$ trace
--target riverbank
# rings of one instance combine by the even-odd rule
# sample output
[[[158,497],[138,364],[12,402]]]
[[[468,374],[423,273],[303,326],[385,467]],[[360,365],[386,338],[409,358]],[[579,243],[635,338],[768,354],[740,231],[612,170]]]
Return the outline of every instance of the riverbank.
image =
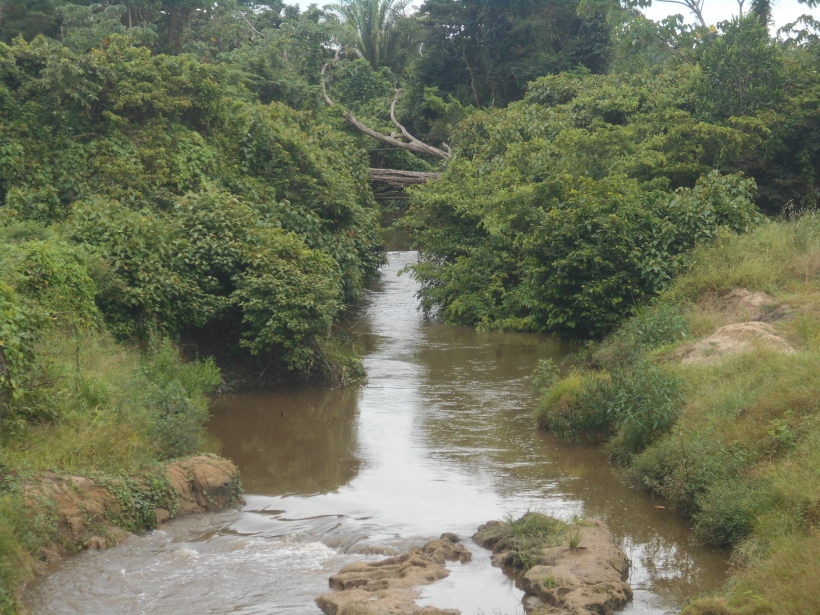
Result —
[[[631,483],[666,500],[692,521],[697,537],[705,543],[732,548],[733,578],[718,595],[692,601],[683,611],[689,615],[734,615],[742,613],[807,613],[820,611],[820,532],[820,446],[820,290],[820,219],[807,215],[791,221],[768,224],[748,235],[724,237],[695,252],[692,266],[651,306],[642,310],[607,339],[576,354],[562,379],[551,365],[542,366],[541,377],[545,390],[538,412],[539,422],[564,438],[606,437],[611,458],[622,464]]]
[[[17,590],[55,558],[83,550],[110,547],[131,531],[155,528],[161,522],[175,515],[231,506],[238,499],[239,485],[236,469],[231,463],[208,456],[173,462],[198,450],[208,405],[207,394],[220,384],[220,374],[212,362],[182,362],[171,344],[161,344],[147,350],[116,343],[99,327],[65,327],[57,325],[40,328],[32,345],[32,364],[18,390],[7,393],[0,401],[2,424],[0,431],[0,613],[17,613]],[[7,364],[20,356],[11,354],[16,341],[5,327],[1,356]],[[7,317],[11,309],[8,300],[3,306]]]

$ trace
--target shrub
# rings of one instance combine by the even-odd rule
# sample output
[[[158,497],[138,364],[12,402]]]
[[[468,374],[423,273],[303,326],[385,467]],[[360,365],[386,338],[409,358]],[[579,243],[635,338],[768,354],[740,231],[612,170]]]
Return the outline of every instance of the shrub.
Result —
[[[192,399],[180,383],[173,381],[168,384],[158,388],[147,397],[146,404],[152,415],[151,441],[155,443],[158,459],[170,459],[192,454],[196,451],[200,443],[202,430],[209,415],[206,402],[203,398]]]
[[[698,498],[695,519],[695,532],[697,537],[704,542],[725,548],[734,546],[752,533],[756,519],[771,506],[771,491],[765,486],[751,484],[742,478],[733,480],[722,480],[710,483],[704,493]]]
[[[574,372],[558,382],[544,394],[537,412],[539,423],[563,438],[577,438],[583,435],[611,435],[610,447],[613,455],[624,462],[644,450],[658,436],[669,431],[677,417],[684,399],[681,380],[672,373],[646,360],[608,372]]]
[[[543,394],[537,412],[538,423],[547,428],[561,438],[577,439],[581,436],[605,435],[610,432],[612,421],[606,403],[606,390],[609,383],[609,375],[592,372],[574,372],[557,382]]]
[[[606,390],[608,411],[613,420],[617,434],[611,444],[613,454],[620,460],[626,460],[641,452],[660,435],[669,431],[677,418],[684,401],[683,387],[680,379],[668,370],[649,361],[637,363],[626,369],[614,372]]]

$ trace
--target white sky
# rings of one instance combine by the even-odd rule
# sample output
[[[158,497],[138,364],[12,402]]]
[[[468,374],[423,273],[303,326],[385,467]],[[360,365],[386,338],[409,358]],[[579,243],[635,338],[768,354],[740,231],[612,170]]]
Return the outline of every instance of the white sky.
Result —
[[[811,10],[805,5],[799,3],[795,0],[774,0],[773,14],[775,25],[774,30],[793,21],[802,14],[812,14],[815,18],[820,19],[820,9]],[[704,17],[711,25],[726,20],[737,14],[738,5],[736,0],[705,0],[704,7]],[[655,0],[652,6],[644,10],[645,14],[649,17],[657,20],[673,14],[679,13],[684,15],[685,20],[691,22],[693,18],[684,7],[676,4],[663,3]],[[304,8],[314,2],[322,6],[331,0],[312,0],[286,0],[287,3],[297,3]],[[745,8],[747,11],[752,0],[745,0]],[[415,0],[412,5],[417,6],[422,4],[422,0]]]

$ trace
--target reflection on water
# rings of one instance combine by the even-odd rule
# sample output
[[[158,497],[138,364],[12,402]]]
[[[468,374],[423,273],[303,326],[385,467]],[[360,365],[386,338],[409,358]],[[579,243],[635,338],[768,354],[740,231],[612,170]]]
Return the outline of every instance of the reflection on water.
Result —
[[[357,448],[356,420],[358,391],[349,389],[332,391],[304,389],[291,389],[278,392],[276,396],[259,392],[237,396],[231,395],[218,398],[212,406],[212,417],[207,445],[211,451],[231,458],[242,470],[243,487],[247,493],[273,495],[327,493],[347,484],[359,472],[360,462],[356,456]]]
[[[240,513],[171,523],[162,531],[134,538],[124,547],[73,558],[30,587],[25,602],[36,613],[284,613],[299,615],[319,612],[312,599],[327,590],[327,576],[346,563],[370,557],[374,547],[404,549],[450,530],[465,538],[475,557],[471,564],[453,564],[450,578],[425,588],[419,603],[461,609],[464,615],[521,613],[521,591],[500,570],[490,567],[489,554],[468,539],[481,522],[535,508],[558,515],[585,514],[604,518],[633,561],[630,580],[637,593],[627,613],[664,613],[697,593],[713,589],[726,578],[725,554],[693,545],[683,522],[656,502],[626,487],[599,447],[562,443],[533,425],[530,374],[539,359],[562,356],[560,344],[544,336],[478,332],[424,320],[415,308],[415,282],[396,273],[416,256],[413,252],[390,253],[390,263],[370,293],[366,309],[347,325],[362,347],[370,384],[358,390],[316,390],[308,387],[225,396],[215,401],[208,439],[213,450],[233,459],[242,471],[247,503]],[[226,591],[213,591],[228,582]]]

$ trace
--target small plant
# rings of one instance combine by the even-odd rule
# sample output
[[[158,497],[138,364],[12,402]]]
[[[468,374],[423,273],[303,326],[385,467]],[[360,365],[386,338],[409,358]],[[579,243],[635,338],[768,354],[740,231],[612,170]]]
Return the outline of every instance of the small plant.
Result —
[[[545,578],[541,581],[542,586],[546,589],[551,589],[556,588],[558,584],[554,576],[550,575]]]
[[[567,539],[568,545],[571,550],[577,550],[580,546],[582,538],[581,532],[579,528],[573,528],[567,531]]]
[[[555,364],[552,359],[540,359],[534,371],[532,384],[535,391],[543,395],[552,389],[560,380],[560,373],[559,369]]]
[[[564,528],[566,524],[562,521],[539,512],[529,511],[521,517],[515,520],[510,514],[506,517],[505,523],[507,527],[508,535],[513,538],[517,538],[521,540],[534,539],[542,542],[550,538],[557,536]]]

